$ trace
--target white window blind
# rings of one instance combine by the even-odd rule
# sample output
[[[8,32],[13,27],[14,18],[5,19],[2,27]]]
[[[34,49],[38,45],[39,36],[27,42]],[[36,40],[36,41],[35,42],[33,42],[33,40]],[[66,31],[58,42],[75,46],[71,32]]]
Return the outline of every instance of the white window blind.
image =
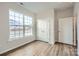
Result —
[[[12,10],[9,10],[9,27],[10,33],[9,37],[12,38],[18,38],[22,37],[31,36],[32,34],[32,17],[31,16],[27,16],[20,13],[16,12]]]

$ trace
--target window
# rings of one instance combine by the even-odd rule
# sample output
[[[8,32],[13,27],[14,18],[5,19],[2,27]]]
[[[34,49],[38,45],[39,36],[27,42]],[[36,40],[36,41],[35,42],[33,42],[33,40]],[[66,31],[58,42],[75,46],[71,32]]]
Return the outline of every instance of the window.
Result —
[[[25,16],[24,18],[24,22],[25,32],[25,36],[33,35],[32,34],[32,18],[30,17]]]
[[[23,14],[10,10],[9,11],[9,24],[10,34],[10,38],[17,38],[21,37],[28,36],[32,35],[32,17],[23,15]]]

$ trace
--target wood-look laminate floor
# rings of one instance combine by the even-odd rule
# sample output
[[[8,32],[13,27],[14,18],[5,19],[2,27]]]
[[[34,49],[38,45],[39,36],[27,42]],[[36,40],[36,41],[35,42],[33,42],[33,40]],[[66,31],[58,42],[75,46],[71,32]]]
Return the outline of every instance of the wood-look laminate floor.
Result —
[[[40,41],[37,41],[27,44],[24,46],[18,49],[17,49],[10,53],[6,54],[8,56],[76,56],[76,48],[70,45],[68,45],[60,43],[55,43],[54,46],[51,45],[47,43]]]

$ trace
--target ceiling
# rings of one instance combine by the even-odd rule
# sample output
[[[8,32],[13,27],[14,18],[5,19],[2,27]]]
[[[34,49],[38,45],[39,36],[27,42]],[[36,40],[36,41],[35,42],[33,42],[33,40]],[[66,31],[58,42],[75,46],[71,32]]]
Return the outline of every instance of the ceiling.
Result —
[[[23,2],[22,6],[27,9],[34,13],[37,13],[43,10],[49,9],[50,8],[61,9],[71,7],[73,6],[73,3],[71,2]],[[19,2],[19,4],[20,4],[20,3]]]

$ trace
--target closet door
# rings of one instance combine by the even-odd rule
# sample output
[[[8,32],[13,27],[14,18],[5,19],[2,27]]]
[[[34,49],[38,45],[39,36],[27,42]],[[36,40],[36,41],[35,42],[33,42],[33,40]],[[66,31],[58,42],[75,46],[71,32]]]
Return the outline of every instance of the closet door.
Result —
[[[65,18],[59,19],[59,42],[65,43],[68,44],[73,44],[73,24],[72,17],[67,17],[69,18]]]
[[[38,39],[42,41],[49,42],[49,21],[46,19],[40,19],[42,20],[37,20],[37,35]]]

